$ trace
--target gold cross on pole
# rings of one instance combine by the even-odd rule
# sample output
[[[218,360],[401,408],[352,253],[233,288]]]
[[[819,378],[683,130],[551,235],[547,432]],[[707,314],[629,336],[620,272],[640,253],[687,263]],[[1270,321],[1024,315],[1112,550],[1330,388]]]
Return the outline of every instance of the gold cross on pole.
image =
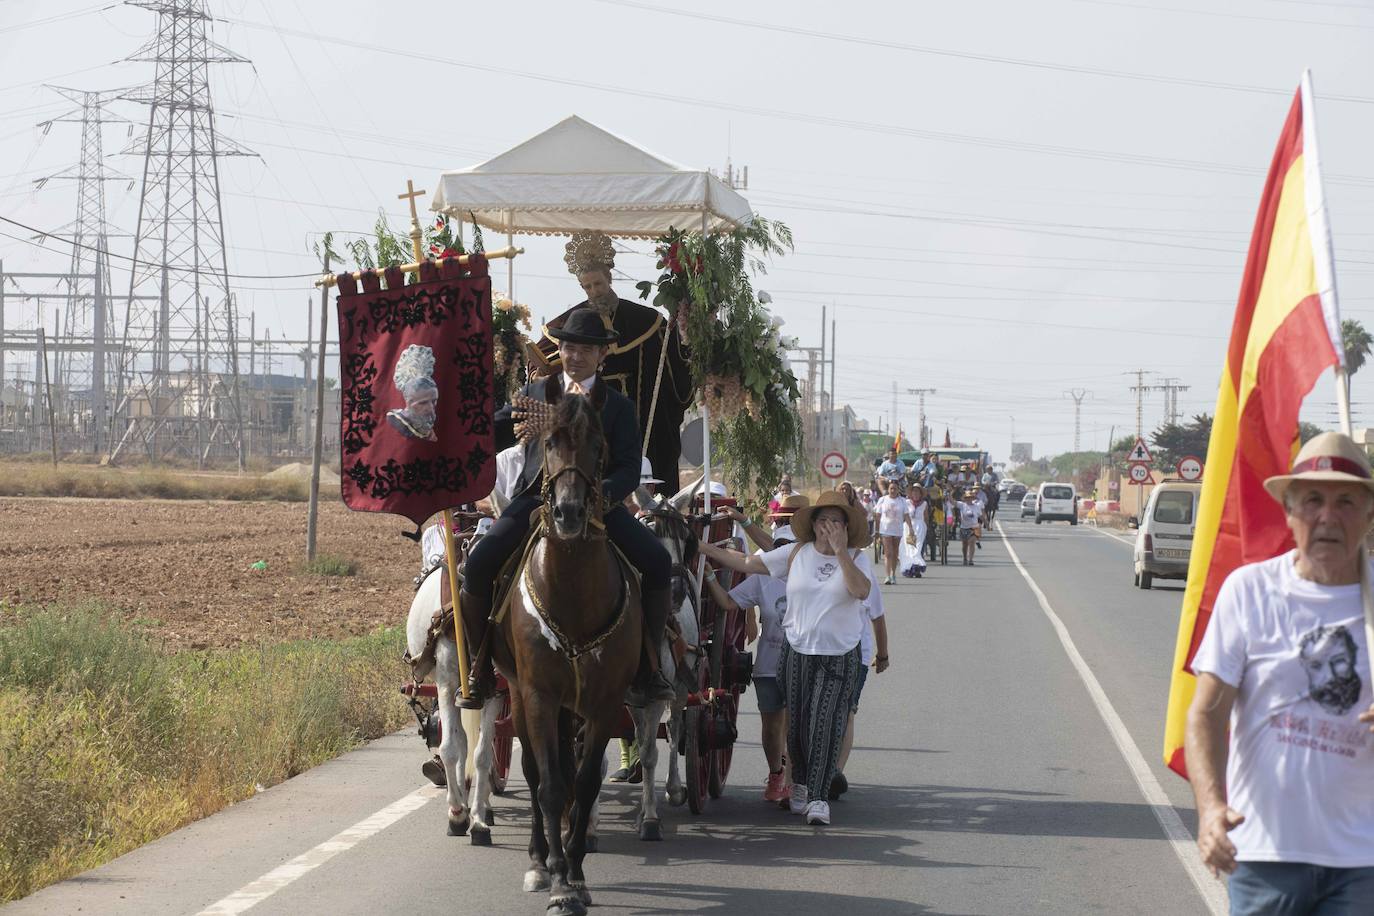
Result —
[[[427,193],[427,191],[414,189],[412,180],[407,179],[407,192],[397,196],[399,200],[408,200],[411,219],[410,235],[412,242],[414,256],[417,263],[425,261],[425,256],[422,249],[423,233],[418,220],[418,211],[416,206],[415,199]]]

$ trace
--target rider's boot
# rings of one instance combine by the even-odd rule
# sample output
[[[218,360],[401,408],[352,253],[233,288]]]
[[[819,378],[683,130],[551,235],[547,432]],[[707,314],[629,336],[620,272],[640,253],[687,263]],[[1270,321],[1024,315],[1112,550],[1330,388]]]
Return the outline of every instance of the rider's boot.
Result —
[[[461,589],[459,599],[466,647],[470,664],[468,682],[468,697],[459,697],[457,705],[465,709],[481,709],[483,702],[495,693],[495,675],[492,667],[490,647],[485,638],[488,624],[490,602],[481,600],[466,589]]]
[[[676,697],[676,691],[659,667],[658,654],[663,642],[667,621],[671,608],[671,588],[663,588],[645,592],[642,600],[647,641],[641,652],[640,668],[627,694],[627,701],[633,706],[644,706],[653,701],[671,701]]]

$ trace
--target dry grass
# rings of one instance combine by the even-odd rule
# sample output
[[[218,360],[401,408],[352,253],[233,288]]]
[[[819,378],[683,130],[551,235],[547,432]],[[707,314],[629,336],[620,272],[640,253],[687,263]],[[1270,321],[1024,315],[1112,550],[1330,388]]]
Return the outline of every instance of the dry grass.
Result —
[[[167,468],[118,468],[68,464],[56,465],[17,461],[0,462],[0,496],[110,498],[141,498],[303,501],[308,500],[308,484],[302,481],[275,479],[253,474],[199,473]]]
[[[394,690],[401,677],[402,633],[393,629],[338,642],[310,641],[228,651],[165,653],[134,628],[117,621],[98,606],[32,609],[0,608],[0,746],[0,901],[11,900],[103,862],[291,776],[404,724],[408,714]]]

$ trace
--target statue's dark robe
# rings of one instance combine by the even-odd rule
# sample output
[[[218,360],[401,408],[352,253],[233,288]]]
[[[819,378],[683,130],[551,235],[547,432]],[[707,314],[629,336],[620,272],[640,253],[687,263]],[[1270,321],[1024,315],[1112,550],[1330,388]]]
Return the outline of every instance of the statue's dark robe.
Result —
[[[620,299],[611,326],[619,335],[619,342],[610,349],[600,376],[603,381],[622,393],[635,405],[641,431],[650,429],[647,453],[655,476],[664,481],[659,491],[671,494],[679,488],[678,466],[681,454],[681,426],[685,410],[692,400],[692,388],[686,348],[682,345],[676,325],[652,307]],[[557,341],[548,336],[548,329],[561,327],[571,309],[546,323],[539,348],[552,365],[559,366]],[[667,352],[658,398],[650,427],[650,408],[660,356],[665,343],[665,331]],[[573,308],[589,307],[585,301]]]

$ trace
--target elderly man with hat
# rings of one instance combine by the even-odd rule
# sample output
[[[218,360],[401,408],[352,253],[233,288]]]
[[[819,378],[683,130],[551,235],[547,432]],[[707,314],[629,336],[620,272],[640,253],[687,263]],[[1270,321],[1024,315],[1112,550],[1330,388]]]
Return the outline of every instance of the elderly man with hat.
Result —
[[[830,810],[827,798],[837,767],[849,713],[860,677],[862,629],[869,624],[864,605],[874,587],[872,565],[864,549],[870,541],[864,510],[850,505],[841,493],[827,490],[812,505],[796,510],[790,523],[798,542],[750,557],[703,543],[700,551],[713,561],[747,574],[762,574],[786,581],[787,611],[781,623],[785,638],[780,665],[788,714],[788,748],[794,783],[790,801],[791,812],[804,815],[808,824],[829,825]]]
[[[1188,716],[1184,749],[1199,816],[1198,843],[1203,861],[1215,874],[1228,873],[1232,914],[1374,913],[1374,708],[1371,703],[1368,629],[1362,583],[1368,584],[1371,570],[1365,539],[1374,520],[1374,479],[1366,453],[1347,436],[1326,432],[1309,441],[1298,454],[1290,473],[1265,480],[1266,491],[1282,505],[1296,548],[1270,560],[1243,565],[1231,573],[1220,588],[1205,635],[1192,662],[1198,685]]]
[[[560,344],[561,374],[537,380],[522,389],[511,412],[518,415],[521,400],[554,404],[566,396],[585,396],[598,408],[606,443],[603,492],[608,509],[603,520],[605,532],[641,575],[643,608],[649,645],[661,645],[670,608],[671,558],[660,542],[626,510],[622,502],[640,484],[641,470],[639,427],[630,401],[603,382],[598,371],[616,335],[606,329],[598,315],[588,309],[573,310],[562,327],[551,331]],[[460,603],[469,647],[479,650],[471,674],[472,705],[479,709],[494,680],[485,639],[494,583],[500,568],[525,540],[533,511],[541,504],[543,436],[527,435],[524,442],[524,459],[513,489],[516,495],[486,536],[475,545],[466,561]],[[637,705],[653,700],[674,698],[676,692],[658,668],[656,654],[645,651],[629,700]]]

